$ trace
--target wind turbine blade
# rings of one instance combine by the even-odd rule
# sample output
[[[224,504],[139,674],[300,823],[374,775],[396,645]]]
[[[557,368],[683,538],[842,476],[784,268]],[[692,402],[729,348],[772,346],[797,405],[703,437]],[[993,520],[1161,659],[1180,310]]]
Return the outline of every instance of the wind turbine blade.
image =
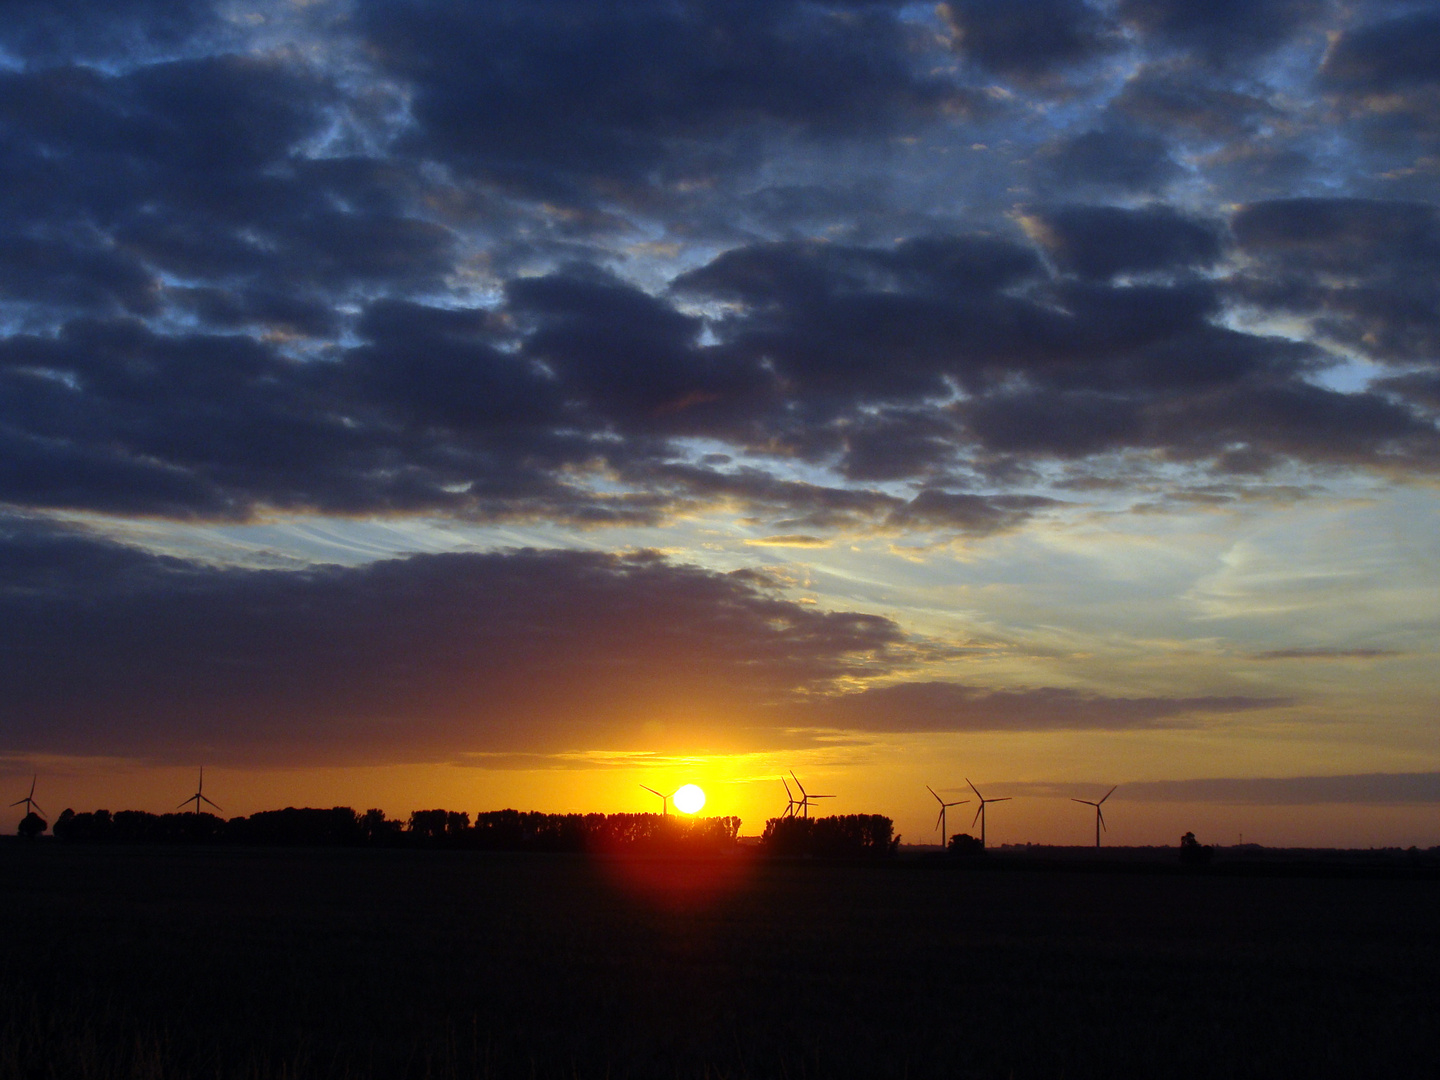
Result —
[[[1094,805],[1087,801],[1075,798],[1071,798],[1070,802],[1072,801],[1086,805]]]
[[[185,799],[181,804],[178,804],[177,809],[183,808],[193,801],[194,797]]]
[[[972,829],[979,820],[984,810],[984,802],[982,801],[972,821]]]
[[[659,797],[665,798],[659,791],[642,784],[638,786],[640,786],[645,790]]]
[[[1097,804],[1097,817],[1102,828],[1106,831],[1108,831],[1108,826],[1105,822],[1103,815]]]
[[[971,782],[967,776],[966,781],[978,798],[981,799],[982,803],[985,801],[984,798],[975,786],[972,781]]]
[[[206,803],[218,810],[222,809],[220,807],[207,797],[200,795],[199,797]]]
[[[925,785],[927,789],[937,801],[941,803],[942,806],[946,805],[938,794],[928,784]]]
[[[31,799],[30,804],[34,810],[39,812],[42,816],[47,812],[38,803]]]
[[[802,796],[807,796],[807,794],[801,783],[792,771],[790,773],[791,777],[795,780],[798,789],[802,792]]]
[[[31,801],[28,796],[8,805],[12,806],[17,806]]]
[[[1013,797],[1000,797],[987,800],[987,802],[1006,801],[1011,801]]]
[[[1107,792],[1105,796],[1103,796],[1099,803],[1102,803],[1108,799],[1113,792],[1118,788],[1118,785],[1115,785]]]
[[[939,814],[937,814],[936,824],[935,827],[940,830],[944,818],[943,811]]]

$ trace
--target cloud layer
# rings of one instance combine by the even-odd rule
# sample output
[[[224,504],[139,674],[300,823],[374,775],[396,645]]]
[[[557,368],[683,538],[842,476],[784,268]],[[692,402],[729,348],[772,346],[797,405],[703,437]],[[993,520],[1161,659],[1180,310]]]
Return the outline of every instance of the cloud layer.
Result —
[[[1437,75],[1423,48],[1437,15],[1297,2],[1219,5],[955,2],[925,16],[893,3],[488,3],[370,0],[352,4],[261,5],[248,29],[208,5],[23,6],[7,18],[0,86],[0,309],[0,501],[23,507],[235,521],[261,512],[426,513],[593,524],[658,521],[705,506],[740,504],[781,533],[834,528],[992,534],[1045,513],[1046,479],[1146,466],[1246,477],[1284,466],[1432,475],[1440,458],[1435,405],[1440,224],[1425,174]],[[1383,368],[1384,378],[1339,389],[1319,376],[1358,354]],[[1064,103],[1074,120],[1038,127],[1033,109]],[[943,177],[970,209],[958,213],[930,190]],[[1321,133],[1349,150],[1319,155]],[[827,479],[794,483],[797,463]]]
[[[1440,803],[1440,772],[1387,773],[1310,777],[1232,779],[1225,778],[1131,783],[1118,790],[1115,797],[1141,801],[1207,803],[1247,805],[1296,806],[1327,804],[1420,805]]]
[[[452,760],[469,753],[535,753],[676,745],[751,749],[792,745],[806,730],[867,732],[1131,728],[1193,721],[1196,715],[1270,706],[1276,701],[1238,698],[1126,699],[1047,688],[1015,691],[925,681],[854,693],[855,680],[902,677],[926,648],[885,617],[799,605],[754,571],[717,574],[650,554],[614,555],[560,550],[418,555],[355,567],[319,566],[304,571],[222,568],[153,554],[79,534],[11,520],[0,539],[0,669],[7,689],[0,708],[1,752],[269,764]]]

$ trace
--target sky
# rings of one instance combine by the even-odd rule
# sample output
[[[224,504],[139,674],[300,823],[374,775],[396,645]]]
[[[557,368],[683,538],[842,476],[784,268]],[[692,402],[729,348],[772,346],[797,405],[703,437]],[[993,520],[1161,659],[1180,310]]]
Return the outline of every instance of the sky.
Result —
[[[935,4],[769,0],[5,0],[0,23],[0,784],[46,808],[173,810],[206,767],[206,793],[233,815],[286,805],[617,812],[652,809],[651,788],[696,782],[751,835],[783,808],[790,769],[836,813],[887,813],[907,842],[938,841],[931,794],[1011,796],[988,820],[990,843],[1090,843],[1093,801],[1113,785],[1107,843],[1172,845],[1185,830],[1215,844],[1440,845],[1440,4],[1374,0],[964,0]]]

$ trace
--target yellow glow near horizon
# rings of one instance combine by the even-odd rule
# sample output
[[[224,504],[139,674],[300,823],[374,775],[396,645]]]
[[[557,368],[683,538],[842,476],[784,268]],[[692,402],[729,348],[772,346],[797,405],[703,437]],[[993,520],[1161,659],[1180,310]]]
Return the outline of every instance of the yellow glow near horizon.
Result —
[[[678,811],[688,814],[696,813],[705,806],[706,799],[705,792],[696,784],[686,784],[678,789],[673,796],[673,802]]]

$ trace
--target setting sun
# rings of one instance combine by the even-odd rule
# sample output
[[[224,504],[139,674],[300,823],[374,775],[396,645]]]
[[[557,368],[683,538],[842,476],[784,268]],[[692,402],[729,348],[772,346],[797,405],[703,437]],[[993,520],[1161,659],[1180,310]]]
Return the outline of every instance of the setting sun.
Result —
[[[692,814],[696,813],[705,806],[706,796],[702,789],[694,784],[687,784],[678,789],[673,796],[673,801],[676,808],[683,813]]]

